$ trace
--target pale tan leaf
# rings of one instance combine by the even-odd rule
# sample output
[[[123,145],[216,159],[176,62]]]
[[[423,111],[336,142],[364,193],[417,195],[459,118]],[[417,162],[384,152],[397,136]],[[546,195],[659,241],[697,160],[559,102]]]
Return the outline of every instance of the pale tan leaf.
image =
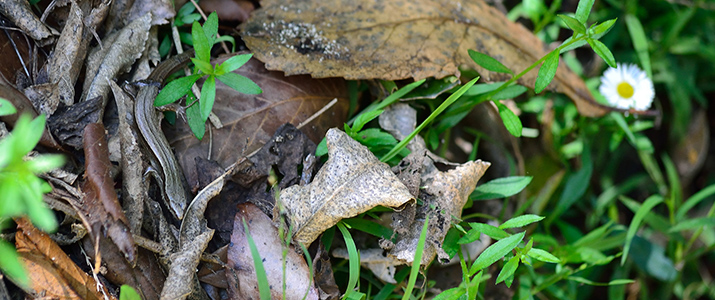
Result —
[[[289,220],[295,231],[295,240],[309,245],[325,230],[333,226],[342,219],[355,216],[379,205],[396,208],[414,200],[407,188],[390,170],[388,165],[379,161],[367,148],[351,138],[346,133],[334,128],[329,130],[326,136],[329,159],[316,175],[312,183],[305,186],[291,186],[281,192],[280,200],[287,211]]]
[[[402,265],[402,262],[392,257],[387,255],[383,249],[362,249],[359,251],[360,255],[360,264],[365,267],[371,270],[375,276],[385,282],[395,284],[397,283],[394,277],[397,265]],[[343,248],[337,248],[332,253],[333,256],[338,258],[349,259],[349,255],[347,249]]]
[[[282,299],[283,276],[284,268],[286,273],[285,288],[286,300],[301,299],[307,294],[305,299],[318,300],[318,293],[310,277],[310,270],[303,256],[297,253],[292,245],[283,256],[284,246],[281,241],[278,230],[269,217],[262,212],[258,207],[250,203],[240,204],[234,220],[234,225],[230,243],[228,247],[228,261],[226,271],[229,289],[229,294],[232,299],[260,299],[260,296],[254,263],[245,232],[244,224],[248,224],[248,230],[258,250],[265,270],[269,285],[273,287],[271,291],[272,299]]]
[[[314,77],[343,77],[349,79],[378,79],[393,80],[412,78],[416,80],[429,77],[442,78],[451,75],[459,75],[459,66],[477,69],[485,80],[498,81],[507,79],[508,75],[491,72],[478,66],[470,59],[467,50],[472,49],[492,56],[518,74],[547,53],[547,46],[522,25],[510,21],[499,11],[480,0],[458,1],[448,0],[392,1],[368,0],[346,1],[282,1],[262,1],[262,8],[255,11],[247,22],[242,25],[242,36],[248,47],[271,70],[281,70],[289,74],[310,74]],[[554,80],[549,87],[572,98],[582,115],[601,116],[607,111],[605,107],[596,103],[582,79],[562,64],[558,69]],[[518,82],[534,88],[538,68],[534,68]]]

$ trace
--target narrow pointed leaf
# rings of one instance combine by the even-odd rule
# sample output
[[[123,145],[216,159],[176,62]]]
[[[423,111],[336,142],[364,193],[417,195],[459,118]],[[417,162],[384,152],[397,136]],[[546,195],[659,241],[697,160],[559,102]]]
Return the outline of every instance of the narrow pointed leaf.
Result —
[[[530,214],[515,217],[506,221],[498,227],[501,229],[514,228],[519,228],[544,219],[546,217]]]
[[[475,261],[469,270],[470,276],[492,264],[502,258],[516,247],[522,240],[526,232],[522,232],[503,239],[493,244],[483,251]]]
[[[598,55],[611,67],[616,68],[616,64],[615,59],[613,55],[609,49],[601,42],[597,40],[593,39],[588,39],[587,41],[597,55]]]
[[[521,137],[522,129],[523,129],[522,124],[519,118],[508,108],[504,105],[497,101],[493,101],[498,108],[499,114],[506,128],[513,136],[517,137]]]
[[[584,24],[587,22],[590,13],[595,0],[580,0],[575,14],[578,21]]]
[[[185,95],[191,90],[191,86],[200,78],[204,75],[198,74],[188,76],[176,79],[168,83],[160,92],[157,96],[154,102],[154,106],[162,106],[170,104],[176,101],[180,98]]]
[[[229,72],[222,75],[215,77],[223,83],[237,91],[246,94],[253,95],[262,93],[262,89],[254,82],[248,78],[244,76],[231,72]]]
[[[559,60],[559,56],[558,52],[554,51],[549,54],[539,70],[535,85],[535,92],[538,93],[542,92],[551,82],[554,78],[555,75],[558,68]]]
[[[513,74],[513,72],[507,67],[497,60],[485,54],[469,49],[468,53],[471,59],[476,63],[487,70],[500,73],[504,73]]]
[[[199,101],[200,107],[201,117],[202,121],[206,121],[208,118],[213,106],[215,98],[216,87],[215,76],[209,76],[202,86],[201,92],[201,96]]]
[[[580,21],[573,17],[567,15],[559,14],[556,16],[558,17],[573,31],[577,33],[584,34],[586,33],[586,29],[585,27]]]
[[[654,207],[663,201],[663,197],[658,195],[653,195],[647,199],[636,213],[628,229],[622,257],[621,261],[621,265],[624,264],[628,255],[632,241],[640,225],[640,224],[647,214],[651,212]]]

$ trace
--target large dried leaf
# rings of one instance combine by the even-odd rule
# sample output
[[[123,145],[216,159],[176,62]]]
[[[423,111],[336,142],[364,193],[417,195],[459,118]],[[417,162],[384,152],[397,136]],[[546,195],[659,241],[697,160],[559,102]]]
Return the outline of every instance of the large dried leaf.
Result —
[[[37,229],[26,219],[17,219],[19,229],[15,235],[16,246],[21,260],[27,269],[31,284],[27,292],[36,297],[45,297],[55,299],[116,299],[101,283],[97,283],[94,278],[87,274],[71,260],[59,246],[45,233]]]
[[[249,78],[258,84],[264,92],[258,95],[247,95],[238,92],[218,81],[216,85],[216,100],[213,110],[225,126],[220,129],[212,129],[212,140],[207,133],[203,141],[196,140],[185,122],[177,122],[177,126],[166,129],[167,139],[175,150],[179,161],[190,185],[194,186],[197,180],[194,158],[199,157],[206,157],[212,143],[212,151],[210,157],[219,162],[225,168],[234,163],[241,157],[250,153],[270,140],[276,130],[282,125],[287,122],[297,125],[321,109],[333,99],[338,98],[338,103],[301,129],[312,140],[317,143],[321,140],[328,128],[341,125],[345,120],[348,107],[347,93],[344,81],[340,79],[313,79],[308,76],[296,76],[286,77],[280,72],[273,72],[266,70],[261,62],[253,59],[234,72]],[[214,61],[221,64],[228,56]]]
[[[478,70],[484,79],[493,81],[506,79],[504,74],[491,72],[478,66],[470,59],[467,50],[472,49],[492,56],[517,73],[523,70],[546,54],[546,45],[523,26],[510,21],[500,12],[482,1],[423,0],[417,1],[342,0],[324,1],[271,1],[262,1],[262,8],[254,12],[248,22],[243,25],[243,39],[258,59],[264,61],[268,69],[281,70],[289,74],[310,74],[315,77],[344,77],[348,79],[368,79],[377,78],[391,80],[410,78],[442,77],[459,74],[459,67],[464,65]],[[606,112],[603,106],[597,104],[581,79],[562,64],[549,88],[567,95],[573,99],[582,115],[599,116]],[[521,78],[520,84],[534,87],[537,72],[536,68]]]
[[[273,287],[271,291],[271,299],[282,299],[283,274],[284,268],[286,273],[285,290],[286,299],[318,299],[318,292],[313,285],[309,267],[302,255],[298,254],[292,245],[283,257],[283,245],[277,229],[269,217],[253,204],[247,203],[240,205],[234,220],[234,225],[228,250],[228,261],[226,273],[229,289],[229,294],[232,299],[260,299],[257,278],[252,256],[245,231],[244,224],[248,224],[248,230],[260,254],[267,277],[269,285]],[[285,266],[282,264],[285,257]],[[307,291],[307,297],[303,298]]]
[[[289,220],[295,231],[294,239],[307,245],[311,243],[325,230],[333,226],[343,218],[349,218],[369,210],[378,205],[396,208],[414,200],[408,189],[391,171],[388,165],[379,161],[367,148],[351,138],[343,132],[334,128],[329,130],[326,136],[329,158],[309,185],[289,187],[281,192],[280,200],[287,211]]]

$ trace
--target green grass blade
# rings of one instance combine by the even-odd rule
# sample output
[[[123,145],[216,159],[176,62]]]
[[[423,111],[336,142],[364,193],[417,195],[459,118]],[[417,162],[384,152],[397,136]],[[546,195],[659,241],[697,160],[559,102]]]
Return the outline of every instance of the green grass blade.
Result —
[[[715,217],[701,217],[703,218],[698,218],[686,220],[681,222],[670,228],[669,232],[675,232],[684,230],[688,230],[697,229],[704,226],[715,227]]]
[[[683,204],[683,205],[679,207],[676,213],[676,220],[681,220],[685,217],[687,212],[689,211],[698,204],[709,197],[715,194],[715,185],[711,185],[703,189],[692,196],[687,200]]]
[[[343,299],[349,299],[351,294],[353,293],[356,286],[359,278],[360,266],[360,257],[356,247],[353,239],[350,233],[343,223],[344,222],[340,222],[336,225],[342,234],[345,241],[346,246],[348,250],[349,260],[349,276],[348,285],[345,294],[343,295]]]
[[[270,285],[269,285],[265,269],[259,252],[248,229],[247,224],[244,217],[242,220],[244,229],[251,253],[253,261],[259,287],[259,292],[261,300],[270,300],[271,298]]]
[[[627,14],[625,18],[626,24],[633,43],[634,48],[640,61],[642,66],[649,78],[653,78],[652,69],[648,49],[648,40],[645,34],[643,27],[641,23],[637,17],[631,14]]]
[[[401,300],[406,300],[410,299],[419,271],[421,265],[422,257],[423,252],[425,243],[429,220],[429,216],[427,216],[424,223],[418,242],[414,259],[412,265],[408,282],[407,287],[403,296]]]
[[[663,201],[663,197],[658,195],[653,195],[646,199],[644,203],[636,213],[628,229],[622,257],[621,262],[622,266],[625,262],[629,252],[631,245],[632,241],[641,222],[646,215],[657,205]]]
[[[348,125],[352,125],[356,118],[362,114],[375,110],[380,110],[399,100],[402,97],[421,85],[427,80],[423,79],[418,81],[411,83],[405,86],[391,94],[381,101],[372,103],[367,107],[359,114],[354,117],[349,121],[348,120]]]
[[[585,278],[576,276],[570,276],[566,279],[573,281],[593,286],[603,286],[620,285],[629,284],[635,282],[634,280],[628,279],[619,279],[604,283],[595,282]]]
[[[385,162],[390,160],[406,146],[416,135],[436,118],[440,114],[448,107],[463,95],[469,88],[475,84],[479,77],[477,77],[467,83],[454,93],[450,96],[423,122],[411,133],[393,148],[384,156],[381,158],[381,162]]]

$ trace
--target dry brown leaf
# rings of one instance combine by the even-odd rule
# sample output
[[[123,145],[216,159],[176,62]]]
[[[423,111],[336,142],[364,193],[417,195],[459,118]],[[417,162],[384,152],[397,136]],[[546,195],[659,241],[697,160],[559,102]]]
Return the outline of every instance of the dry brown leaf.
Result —
[[[490,164],[480,160],[468,162],[446,172],[437,171],[433,174],[423,174],[423,184],[427,187],[421,191],[420,198],[425,202],[417,210],[415,220],[406,236],[400,236],[390,254],[400,260],[412,264],[421,232],[426,216],[429,216],[427,238],[423,252],[421,264],[426,265],[430,263],[436,254],[440,255],[441,260],[449,259],[448,255],[441,249],[441,245],[450,227],[453,218],[460,218],[463,207],[474,188]]]
[[[70,8],[66,23],[58,40],[53,55],[49,58],[47,67],[49,82],[56,85],[59,92],[59,99],[66,105],[71,105],[74,103],[75,87],[74,87],[79,74],[79,69],[76,65],[81,64],[86,54],[82,45],[82,39],[85,35],[82,31],[86,29],[83,23],[84,15],[81,8],[76,2],[72,2]]]
[[[225,168],[236,162],[239,158],[250,153],[270,140],[276,130],[282,125],[287,122],[297,125],[322,108],[332,100],[338,97],[338,102],[330,109],[301,129],[313,142],[320,142],[328,128],[343,125],[349,104],[345,83],[342,79],[330,79],[316,80],[306,76],[296,76],[286,77],[280,72],[267,71],[261,62],[251,58],[249,62],[234,72],[249,78],[258,84],[264,92],[258,95],[248,95],[237,92],[219,81],[216,84],[216,100],[213,111],[221,120],[224,125],[222,129],[212,129],[212,140],[207,133],[202,141],[196,140],[185,122],[177,122],[177,126],[170,127],[165,131],[168,140],[177,153],[177,157],[190,185],[195,187],[197,180],[194,157],[206,157],[212,142],[211,159],[218,161],[221,166]],[[223,57],[212,63],[221,63],[229,57]]]
[[[231,299],[260,299],[257,279],[252,256],[245,231],[244,224],[248,224],[248,230],[260,254],[271,290],[271,299],[281,299],[283,294],[283,245],[277,229],[269,217],[264,214],[259,208],[250,203],[240,204],[234,220],[233,231],[228,249],[228,262],[226,272],[229,288],[229,295]],[[303,296],[308,292],[306,299],[318,299],[318,293],[313,284],[309,269],[303,256],[297,253],[292,245],[285,255],[285,270],[286,274],[285,291],[286,299],[304,299]]]
[[[136,264],[136,246],[128,226],[128,222],[120,205],[114,187],[114,182],[110,175],[110,169],[112,165],[109,159],[107,143],[104,126],[99,123],[91,123],[85,129],[83,135],[83,142],[85,157],[85,176],[86,180],[82,185],[82,189],[85,194],[82,205],[76,207],[80,213],[84,214],[83,221],[88,222],[84,225],[89,229],[93,240],[97,240],[99,236],[108,236],[131,265]]]
[[[53,30],[46,26],[33,12],[28,1],[20,0],[7,0],[3,1],[0,1],[0,13],[11,20],[16,25],[26,34],[44,46],[52,41],[50,38],[53,34],[58,34]]]
[[[148,13],[143,16],[135,20],[127,26],[123,28],[116,40],[112,45],[104,45],[104,47],[111,47],[103,60],[95,76],[91,79],[92,83],[88,90],[84,99],[91,99],[97,97],[101,97],[106,99],[109,91],[109,81],[118,76],[121,72],[125,72],[130,70],[133,63],[140,57],[144,50],[149,33],[151,17],[151,13]],[[103,103],[107,102],[104,99]]]
[[[53,299],[115,299],[102,284],[97,284],[94,278],[87,274],[73,262],[57,244],[45,233],[35,227],[25,218],[16,220],[19,228],[15,235],[16,247],[21,260],[27,269],[31,285],[27,292],[35,297],[44,296]]]
[[[379,79],[394,80],[412,78],[416,80],[429,77],[442,78],[449,75],[459,75],[459,67],[464,65],[476,69],[484,79],[491,81],[505,80],[507,76],[482,69],[470,59],[467,50],[472,49],[492,56],[517,73],[522,71],[547,53],[547,46],[522,25],[510,21],[500,12],[483,1],[424,0],[418,1],[387,1],[371,0],[349,1],[282,1],[262,1],[262,8],[254,12],[248,22],[242,25],[242,36],[248,47],[271,70],[281,70],[289,74],[311,74],[314,78],[343,77],[349,79]],[[561,64],[550,88],[571,97],[582,115],[597,116],[605,115],[606,109],[594,100],[582,79]],[[533,88],[537,73],[536,69],[524,75],[519,83]]]
[[[280,199],[287,212],[288,218],[295,232],[294,239],[309,246],[323,231],[333,226],[343,218],[349,218],[369,210],[378,205],[396,208],[414,200],[408,189],[391,171],[388,165],[379,161],[367,148],[351,138],[345,133],[333,127],[326,135],[329,158],[316,175],[312,183],[305,186],[294,186],[287,188],[281,192]]]

